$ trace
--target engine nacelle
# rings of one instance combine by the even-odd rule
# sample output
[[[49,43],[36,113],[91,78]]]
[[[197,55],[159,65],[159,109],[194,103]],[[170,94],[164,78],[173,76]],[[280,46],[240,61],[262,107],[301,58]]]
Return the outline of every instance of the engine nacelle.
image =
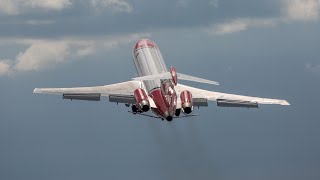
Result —
[[[189,91],[185,90],[186,91],[181,92],[180,96],[181,102],[181,106],[184,112],[184,113],[189,114],[192,112],[193,108],[193,100],[192,95]]]
[[[134,91],[134,97],[136,101],[136,105],[135,106],[144,112],[145,112],[149,111],[150,107],[150,103],[149,102],[148,97],[144,89],[139,88]]]

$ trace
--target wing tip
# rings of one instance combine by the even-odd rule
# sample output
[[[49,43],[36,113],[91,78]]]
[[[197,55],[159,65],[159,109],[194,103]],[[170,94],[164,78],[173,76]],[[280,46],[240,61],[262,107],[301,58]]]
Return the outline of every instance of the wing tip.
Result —
[[[215,81],[207,80],[200,83],[204,83],[214,85],[220,85],[220,83]],[[195,80],[195,82],[196,82],[196,81]]]
[[[39,89],[37,88],[36,87],[33,91],[33,93],[39,93]]]
[[[287,106],[291,105],[288,101],[284,100],[281,102],[281,105]]]

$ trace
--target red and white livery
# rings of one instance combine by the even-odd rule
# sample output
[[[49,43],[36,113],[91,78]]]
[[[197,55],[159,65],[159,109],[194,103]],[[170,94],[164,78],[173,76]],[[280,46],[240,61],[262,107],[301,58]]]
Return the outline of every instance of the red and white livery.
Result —
[[[110,102],[123,103],[128,107],[131,106],[133,114],[139,114],[171,121],[182,113],[184,117],[192,116],[193,107],[208,106],[208,101],[215,101],[217,106],[226,107],[236,107],[257,108],[259,104],[269,104],[290,105],[287,101],[283,100],[253,97],[209,91],[180,84],[180,80],[184,80],[217,85],[217,82],[179,73],[172,65],[168,70],[158,46],[152,41],[147,39],[141,39],[134,46],[133,52],[134,64],[139,76],[129,81],[110,85],[90,87],[62,88],[38,88],[34,89],[34,93],[53,94],[62,94],[64,99],[88,100],[95,101],[99,101],[101,96],[107,96]],[[155,116],[146,113],[151,109]]]

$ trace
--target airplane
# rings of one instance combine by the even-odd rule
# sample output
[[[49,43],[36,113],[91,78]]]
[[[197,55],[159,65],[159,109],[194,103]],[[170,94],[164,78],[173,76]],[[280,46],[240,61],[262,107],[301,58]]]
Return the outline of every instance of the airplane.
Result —
[[[122,103],[131,108],[130,113],[142,115],[157,118],[164,120],[171,121],[175,118],[188,117],[197,116],[191,114],[195,107],[204,107],[208,106],[208,101],[214,101],[220,107],[233,107],[258,108],[259,104],[267,104],[290,105],[286,100],[263,98],[223,93],[205,90],[180,84],[177,80],[183,80],[216,85],[220,84],[217,82],[184,74],[176,71],[175,67],[171,66],[168,70],[158,46],[153,41],[146,39],[141,39],[133,46],[133,59],[135,67],[139,76],[131,79],[132,80],[115,84],[101,86],[89,87],[59,88],[35,88],[33,93],[52,94],[57,94],[62,95],[63,99],[76,100],[101,101],[101,97],[109,97],[109,102]],[[154,115],[147,113],[151,109]]]

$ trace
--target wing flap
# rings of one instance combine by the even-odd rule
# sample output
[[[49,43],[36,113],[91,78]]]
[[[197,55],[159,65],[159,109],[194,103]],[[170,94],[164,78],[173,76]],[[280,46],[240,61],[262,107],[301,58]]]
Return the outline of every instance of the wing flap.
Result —
[[[98,94],[63,94],[63,99],[78,100],[96,101],[100,101],[101,98],[99,97],[102,95]]]
[[[221,99],[217,99],[217,106],[222,107],[236,107],[253,108],[258,108],[258,103],[256,102],[245,101],[233,100]]]
[[[203,107],[207,107],[208,105],[208,100],[205,98],[193,98],[193,106],[200,107],[200,106]]]
[[[291,105],[285,100],[277,99],[263,98],[248,96],[239,95],[223,93],[219,92],[209,91],[179,84],[176,87],[177,92],[179,95],[182,91],[187,90],[191,92],[194,98],[204,98],[209,100],[210,101],[215,101],[220,102],[219,105],[225,105],[227,104],[236,106],[236,105],[240,106],[240,104],[243,105],[247,104],[249,106],[255,106],[254,103],[261,104],[270,104],[287,105]]]
[[[122,103],[128,104],[132,104],[136,103],[136,101],[133,95],[122,95],[116,94],[112,94],[110,95],[109,96],[109,102]]]

